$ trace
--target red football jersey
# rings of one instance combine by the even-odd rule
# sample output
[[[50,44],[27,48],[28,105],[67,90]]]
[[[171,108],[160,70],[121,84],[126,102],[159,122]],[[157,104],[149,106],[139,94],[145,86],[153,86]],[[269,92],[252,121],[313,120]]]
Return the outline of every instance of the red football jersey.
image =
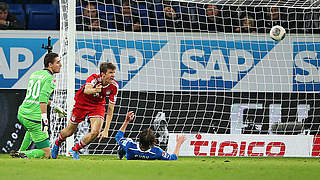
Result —
[[[93,86],[94,87],[99,84],[102,84],[101,74],[93,74],[87,78],[86,82],[78,91],[75,96],[74,100],[76,101],[74,107],[82,108],[86,109],[91,108],[99,108],[97,107],[105,108],[106,102],[106,97],[109,96],[109,102],[115,104],[116,102],[117,95],[119,86],[118,82],[114,80],[112,83],[105,86],[102,86],[101,91],[100,93],[92,94],[88,95],[84,93],[84,91],[85,85],[89,84]]]

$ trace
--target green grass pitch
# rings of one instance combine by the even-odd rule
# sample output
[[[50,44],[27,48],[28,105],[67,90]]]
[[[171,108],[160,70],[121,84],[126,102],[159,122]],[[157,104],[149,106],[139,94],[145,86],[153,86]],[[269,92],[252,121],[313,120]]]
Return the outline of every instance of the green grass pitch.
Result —
[[[37,179],[46,180],[69,180],[73,179],[80,180],[105,180],[103,179],[113,180],[118,179],[129,180],[133,179],[142,180],[146,179],[151,180],[161,179],[170,180],[175,179],[179,180],[182,179],[199,179],[211,180],[215,179],[219,180],[223,179],[242,180],[256,180],[265,179],[272,180],[277,179],[286,180],[284,179],[293,180],[319,179],[320,173],[320,158],[259,158],[203,157],[180,157],[178,161],[136,161],[118,160],[116,156],[80,156],[81,160],[74,160],[68,157],[64,157],[55,160],[33,159],[13,159],[7,154],[0,154],[0,180],[33,180]]]

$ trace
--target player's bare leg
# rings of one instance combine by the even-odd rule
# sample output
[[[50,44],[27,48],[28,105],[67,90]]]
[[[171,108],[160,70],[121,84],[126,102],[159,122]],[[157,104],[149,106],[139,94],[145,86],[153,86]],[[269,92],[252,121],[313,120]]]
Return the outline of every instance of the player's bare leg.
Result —
[[[79,150],[83,148],[88,144],[90,143],[99,135],[101,127],[102,127],[103,119],[101,118],[90,118],[91,126],[91,131],[88,133],[81,139],[79,143],[74,146],[69,152],[69,154],[73,156],[73,159],[79,159]]]
[[[78,124],[74,124],[70,122],[69,122],[66,128],[63,129],[60,133],[62,136],[63,137],[65,138],[70,136],[77,130]]]
[[[91,127],[91,131],[82,138],[84,139],[82,139],[85,144],[88,144],[94,140],[99,134],[102,127],[103,121],[103,119],[101,118],[90,118]]]

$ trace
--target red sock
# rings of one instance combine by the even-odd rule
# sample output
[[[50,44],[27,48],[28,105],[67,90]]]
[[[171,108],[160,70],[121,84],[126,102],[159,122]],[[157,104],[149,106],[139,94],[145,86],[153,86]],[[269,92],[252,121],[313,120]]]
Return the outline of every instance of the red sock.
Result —
[[[61,132],[55,142],[56,145],[58,146],[62,145],[60,144],[65,141],[65,139],[61,134]]]
[[[72,150],[74,151],[78,151],[83,148],[84,148],[86,144],[81,140],[80,141],[80,142],[73,147]]]

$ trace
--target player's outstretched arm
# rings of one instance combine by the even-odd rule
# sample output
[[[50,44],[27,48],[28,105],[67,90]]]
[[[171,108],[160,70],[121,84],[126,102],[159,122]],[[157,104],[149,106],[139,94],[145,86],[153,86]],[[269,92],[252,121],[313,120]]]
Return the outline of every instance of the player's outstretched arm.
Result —
[[[182,144],[183,144],[186,139],[187,138],[183,135],[179,136],[178,134],[176,137],[176,145],[175,149],[173,153],[174,154],[178,157],[179,156],[179,152]]]
[[[181,146],[184,142],[186,139],[187,138],[183,135],[179,136],[178,134],[176,137],[176,146],[174,152],[171,154],[170,154],[166,152],[161,149],[160,153],[157,155],[159,155],[159,159],[164,160],[177,160],[179,155],[179,153]]]
[[[121,127],[117,133],[115,139],[116,137],[116,141],[120,144],[121,137],[122,139],[124,134],[124,133],[127,126],[134,118],[134,114],[133,111],[131,111],[126,114],[126,118],[124,122]]]
[[[127,126],[134,118],[134,113],[135,112],[131,111],[126,114],[126,118],[123,124],[119,130],[123,132],[125,131]]]
[[[101,133],[100,131],[99,138],[100,136],[99,142],[104,138],[108,137],[108,133],[112,119],[113,118],[114,108],[115,105],[114,104],[109,102],[107,112],[106,121],[104,129]]]

